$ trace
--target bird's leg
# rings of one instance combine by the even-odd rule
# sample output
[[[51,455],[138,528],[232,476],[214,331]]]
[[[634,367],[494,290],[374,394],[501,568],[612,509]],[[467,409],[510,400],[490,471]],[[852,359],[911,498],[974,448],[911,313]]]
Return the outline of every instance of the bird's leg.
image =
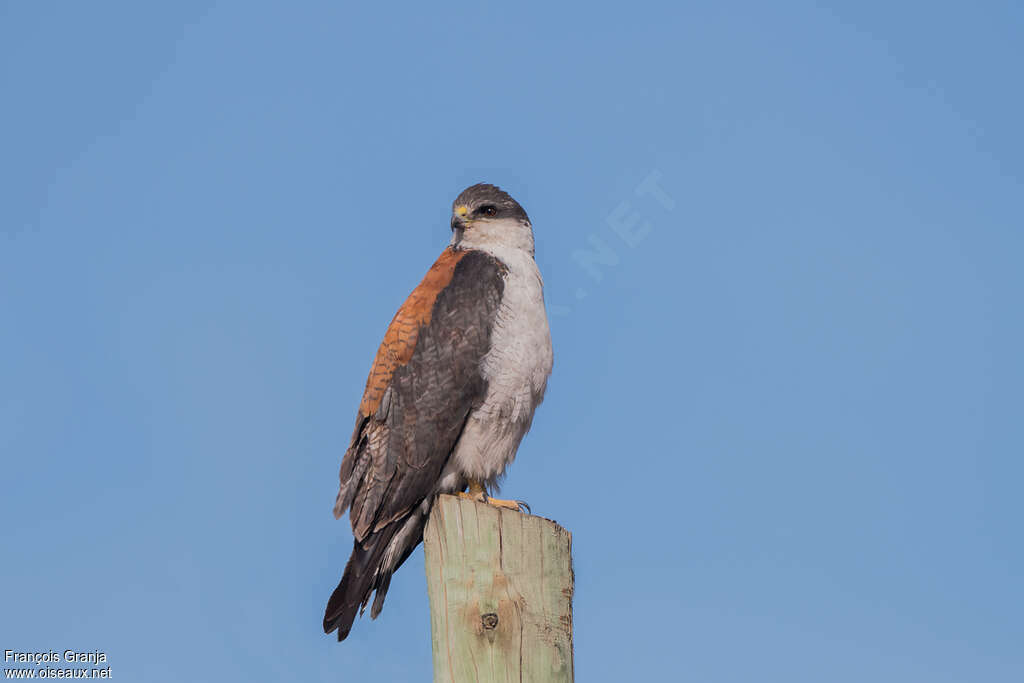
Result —
[[[469,492],[458,492],[460,497],[488,504],[496,507],[510,509],[530,513],[530,508],[524,501],[511,500],[504,500],[493,498],[487,495],[484,485],[479,481],[470,479],[468,483]]]

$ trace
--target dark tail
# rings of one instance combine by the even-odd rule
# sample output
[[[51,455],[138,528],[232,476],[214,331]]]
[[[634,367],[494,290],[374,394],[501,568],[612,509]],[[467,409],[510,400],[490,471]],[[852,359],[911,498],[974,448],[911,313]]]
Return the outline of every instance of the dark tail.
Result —
[[[328,601],[323,622],[324,631],[328,634],[338,628],[338,640],[343,641],[349,633],[357,613],[361,613],[368,603],[371,593],[376,592],[371,611],[371,618],[376,618],[381,611],[390,583],[392,573],[400,567],[422,540],[426,517],[415,512],[416,516],[413,524],[406,526],[407,518],[400,519],[378,531],[370,534],[362,543],[355,541],[352,553],[346,566],[342,579]],[[382,566],[387,548],[399,533],[400,554],[387,571]]]
[[[390,573],[382,584],[377,574],[387,547],[395,531],[389,527],[368,536],[363,543],[356,541],[341,580],[328,601],[323,622],[324,631],[328,634],[338,628],[338,640],[343,641],[349,633],[356,616],[366,605],[373,590],[378,589],[378,600],[383,601],[381,590],[385,593],[390,579]]]

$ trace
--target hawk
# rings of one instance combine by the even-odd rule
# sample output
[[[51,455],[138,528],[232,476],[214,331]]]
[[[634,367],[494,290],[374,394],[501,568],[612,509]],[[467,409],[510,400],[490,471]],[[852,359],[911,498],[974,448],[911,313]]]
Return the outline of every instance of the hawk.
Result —
[[[425,524],[438,493],[453,493],[501,507],[518,508],[519,502],[493,499],[489,495],[513,458],[544,395],[553,359],[541,274],[534,259],[533,227],[524,209],[508,194],[492,184],[476,184],[463,191],[453,203],[450,243],[395,314],[374,359],[358,411],[354,432],[340,467],[340,487],[333,511],[337,519],[348,510],[355,543],[341,581],[328,601],[323,622],[325,634],[337,630],[339,642],[348,636],[357,612],[362,613],[375,591],[371,619],[380,614],[392,575],[422,541]]]

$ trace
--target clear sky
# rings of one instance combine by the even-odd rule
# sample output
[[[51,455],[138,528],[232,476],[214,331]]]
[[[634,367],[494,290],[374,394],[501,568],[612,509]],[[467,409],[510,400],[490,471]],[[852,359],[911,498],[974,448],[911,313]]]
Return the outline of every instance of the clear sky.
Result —
[[[549,391],[503,489],[574,533],[577,681],[1018,681],[1024,664],[1022,355],[1024,111],[1021,3],[480,3],[457,4],[6,2],[0,5],[0,434],[3,548],[0,649],[103,650],[117,679],[128,681],[427,681],[431,674],[427,602],[420,550],[397,573],[380,619],[361,619],[341,646],[321,633],[322,610],[352,548],[349,525],[331,518],[339,468],[373,352],[395,310],[447,242],[449,202],[468,184],[487,180],[512,192],[533,218],[556,349]]]

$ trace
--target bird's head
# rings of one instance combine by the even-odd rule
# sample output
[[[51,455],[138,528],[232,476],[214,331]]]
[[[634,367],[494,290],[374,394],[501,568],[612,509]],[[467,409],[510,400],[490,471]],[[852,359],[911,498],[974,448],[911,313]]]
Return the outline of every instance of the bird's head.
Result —
[[[532,226],[524,209],[507,193],[496,186],[482,183],[468,187],[453,202],[451,226],[453,232],[452,245],[467,248],[481,248],[503,246],[525,249],[533,254],[533,243]]]

